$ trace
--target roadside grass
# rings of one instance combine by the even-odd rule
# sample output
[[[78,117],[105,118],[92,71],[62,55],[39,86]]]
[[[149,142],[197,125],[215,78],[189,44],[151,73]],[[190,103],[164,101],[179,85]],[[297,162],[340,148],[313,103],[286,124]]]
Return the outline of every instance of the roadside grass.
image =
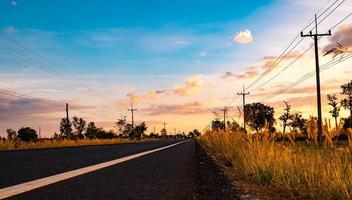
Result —
[[[259,199],[352,199],[352,145],[334,147],[329,140],[322,146],[316,145],[312,142],[296,144],[289,140],[278,142],[272,139],[268,132],[264,131],[260,133],[248,135],[239,131],[235,133],[228,131],[215,132],[209,131],[202,136],[198,140],[203,147],[213,156],[220,165],[224,167],[227,175],[233,180],[238,178],[245,181],[248,187],[243,189],[251,190],[256,194]],[[277,191],[275,197],[271,196],[272,189]],[[285,195],[280,197],[280,192]]]
[[[158,140],[156,139],[140,139],[142,140],[123,138],[115,138],[113,139],[90,139],[70,140],[62,139],[58,140],[52,139],[43,139],[33,142],[12,141],[8,140],[2,141],[4,140],[0,140],[0,151],[9,150],[33,149],[47,148],[68,147],[82,146],[101,145],[113,144],[128,143],[138,142],[145,141]]]

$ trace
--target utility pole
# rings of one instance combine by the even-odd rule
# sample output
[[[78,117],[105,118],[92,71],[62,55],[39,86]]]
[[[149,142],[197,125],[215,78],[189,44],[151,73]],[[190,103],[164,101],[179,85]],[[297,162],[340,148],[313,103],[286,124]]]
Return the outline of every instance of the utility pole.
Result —
[[[226,131],[226,114],[228,110],[228,107],[224,107],[224,108],[220,110],[223,111],[224,124],[224,128]]]
[[[246,130],[246,116],[245,107],[246,103],[245,99],[246,95],[248,95],[251,93],[247,92],[246,94],[245,90],[245,86],[243,84],[243,90],[242,92],[238,92],[237,95],[241,95],[243,98],[243,115],[244,123],[243,121],[244,127],[245,132]]]
[[[310,37],[314,39],[315,49],[315,53],[316,73],[316,78],[317,96],[318,116],[318,141],[321,142],[322,142],[322,118],[321,99],[320,80],[320,73],[319,58],[318,37],[329,36],[331,36],[331,30],[326,34],[319,34],[318,32],[318,28],[317,17],[315,14],[315,34],[313,34],[311,30],[309,34],[304,35],[302,31],[301,33],[301,37]]]
[[[131,111],[132,123],[132,128],[134,128],[134,111],[138,111],[137,110],[136,108],[133,108],[133,104],[131,104],[131,108],[128,109],[128,111]]]
[[[164,130],[166,130],[166,126],[167,124],[168,123],[164,122],[163,123]]]
[[[39,139],[41,139],[41,127],[39,125],[38,132]]]
[[[156,134],[156,130],[154,126],[153,128],[153,130],[154,136]]]
[[[69,112],[68,114],[69,110],[69,105],[70,104],[66,103],[66,119],[68,124],[69,118]]]

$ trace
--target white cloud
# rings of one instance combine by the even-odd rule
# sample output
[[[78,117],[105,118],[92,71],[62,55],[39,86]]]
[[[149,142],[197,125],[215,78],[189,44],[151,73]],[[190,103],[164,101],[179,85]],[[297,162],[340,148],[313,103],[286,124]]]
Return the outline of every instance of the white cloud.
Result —
[[[207,56],[207,52],[203,51],[200,52],[196,54],[200,57],[204,57]]]
[[[245,31],[241,31],[232,38],[233,42],[238,42],[236,43],[244,44],[251,43],[253,40],[253,38],[250,30],[243,30]]]
[[[13,6],[17,6],[18,5],[16,1],[11,1],[11,3]]]
[[[181,46],[187,46],[191,43],[188,41],[184,40],[180,39],[180,40],[173,41],[175,42],[173,44]]]
[[[16,28],[12,26],[9,26],[5,28],[5,31],[9,33],[15,32],[16,30]]]

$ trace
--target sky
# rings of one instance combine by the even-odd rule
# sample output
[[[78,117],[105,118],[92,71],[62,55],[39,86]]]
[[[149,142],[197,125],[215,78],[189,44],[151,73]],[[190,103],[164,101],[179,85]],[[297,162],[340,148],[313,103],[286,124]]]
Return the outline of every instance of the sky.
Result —
[[[107,130],[113,129],[115,119],[126,116],[130,121],[130,114],[127,109],[132,105],[138,109],[135,114],[136,123],[145,121],[149,127],[148,132],[152,131],[154,126],[159,132],[163,122],[167,123],[166,129],[171,133],[196,129],[203,130],[214,116],[211,111],[218,111],[225,106],[230,106],[228,117],[237,120],[242,120],[237,108],[241,103],[241,97],[235,94],[245,86],[251,94],[247,98],[248,103],[260,101],[275,108],[276,116],[282,113],[284,106],[282,100],[290,101],[293,111],[301,112],[306,117],[316,114],[315,80],[314,76],[279,95],[271,97],[314,69],[314,49],[308,49],[314,41],[310,38],[305,38],[267,74],[255,84],[251,84],[266,70],[267,70],[294,38],[296,43],[302,39],[298,35],[307,24],[306,33],[313,28],[312,21],[315,13],[318,13],[319,31],[324,33],[333,27],[332,36],[319,39],[321,65],[334,61],[338,62],[343,60],[322,54],[340,43],[347,48],[352,48],[352,17],[346,19],[334,27],[334,25],[352,12],[352,2],[341,0],[266,0],[247,1],[231,0],[208,1],[190,0],[169,1],[163,0],[137,1],[110,0],[102,1],[93,0],[81,1],[63,0],[52,2],[41,0],[0,0],[0,95],[0,136],[5,136],[7,127],[17,129],[23,126],[29,126],[37,129],[41,127],[42,135],[49,137],[58,131],[60,118],[65,117],[65,102],[70,104],[70,117],[77,116],[93,122]],[[350,81],[350,59],[337,64],[321,73],[324,119],[329,117],[326,94],[340,93],[340,85]],[[52,103],[48,104],[7,95],[17,93],[46,100]],[[348,115],[344,110],[342,116]],[[325,11],[331,5],[330,9]]]

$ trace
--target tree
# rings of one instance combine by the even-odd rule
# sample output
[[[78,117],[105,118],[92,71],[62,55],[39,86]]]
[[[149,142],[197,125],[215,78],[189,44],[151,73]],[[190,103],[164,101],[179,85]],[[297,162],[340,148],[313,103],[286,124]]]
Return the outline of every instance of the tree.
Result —
[[[224,125],[223,121],[220,121],[219,118],[214,119],[211,123],[212,129],[214,131],[219,131],[223,129],[224,129],[225,126]]]
[[[348,82],[350,83],[344,84],[341,86],[342,92],[340,93],[344,95],[347,96],[346,98],[341,101],[341,106],[350,111],[350,116],[352,119],[352,81]]]
[[[135,126],[132,137],[136,137],[136,138],[140,139],[144,134],[148,127],[147,127],[145,122],[143,122],[141,123],[136,126]]]
[[[161,128],[160,134],[161,132],[161,137],[166,137],[167,135],[167,131],[164,127],[162,130]]]
[[[283,101],[284,102],[286,107],[285,106],[284,112],[285,110],[284,114],[283,114],[279,117],[279,121],[280,119],[283,123],[283,134],[285,134],[286,127],[288,124],[290,119],[291,121],[293,117],[290,113],[291,107],[288,103],[289,102]]]
[[[24,129],[22,126],[22,128],[18,130],[18,139],[19,139],[26,142],[33,141],[37,140],[38,138],[38,136],[36,130],[33,129],[29,127],[25,127]]]
[[[7,134],[7,139],[10,140],[16,140],[17,138],[17,132],[13,129],[11,128],[6,130]]]
[[[300,130],[301,132],[305,132],[305,128],[306,126],[307,120],[302,117],[301,113],[294,113],[292,117],[292,120],[290,124],[289,124],[293,129],[295,131]]]
[[[84,118],[79,118],[75,116],[73,118],[73,122],[72,122],[74,127],[76,130],[76,134],[78,138],[83,139],[84,137],[83,133],[86,127],[86,121],[82,119]]]
[[[103,130],[103,128],[96,128],[93,130],[94,134],[93,132],[94,137],[101,139],[111,139],[115,137],[115,135],[113,131],[112,130],[108,131]]]
[[[328,103],[332,108],[329,112],[335,120],[335,127],[339,126],[338,125],[338,123],[337,119],[339,116],[340,110],[340,106],[338,105],[337,98],[335,94],[333,95],[328,94],[327,97],[329,103]]]
[[[198,137],[201,135],[200,131],[197,130],[197,129],[193,129],[195,130],[189,132],[187,136],[187,137],[191,138]]]
[[[245,109],[244,110],[246,114],[246,123],[254,130],[258,132],[258,131],[264,127],[265,123],[268,123],[269,127],[271,131],[275,122],[274,115],[274,108],[263,104],[261,103],[251,103],[253,104],[249,104],[245,105]]]
[[[69,119],[63,118],[62,117],[60,124],[60,129],[61,137],[66,138],[72,138],[72,134],[73,128],[72,130],[72,125]]]
[[[92,139],[96,137],[97,136],[98,128],[96,127],[94,122],[90,122],[87,127],[86,130],[85,136],[90,139]]]
[[[122,117],[124,118],[117,119],[117,121],[115,123],[114,127],[117,128],[120,134],[123,134],[123,132],[127,123],[126,117]]]

